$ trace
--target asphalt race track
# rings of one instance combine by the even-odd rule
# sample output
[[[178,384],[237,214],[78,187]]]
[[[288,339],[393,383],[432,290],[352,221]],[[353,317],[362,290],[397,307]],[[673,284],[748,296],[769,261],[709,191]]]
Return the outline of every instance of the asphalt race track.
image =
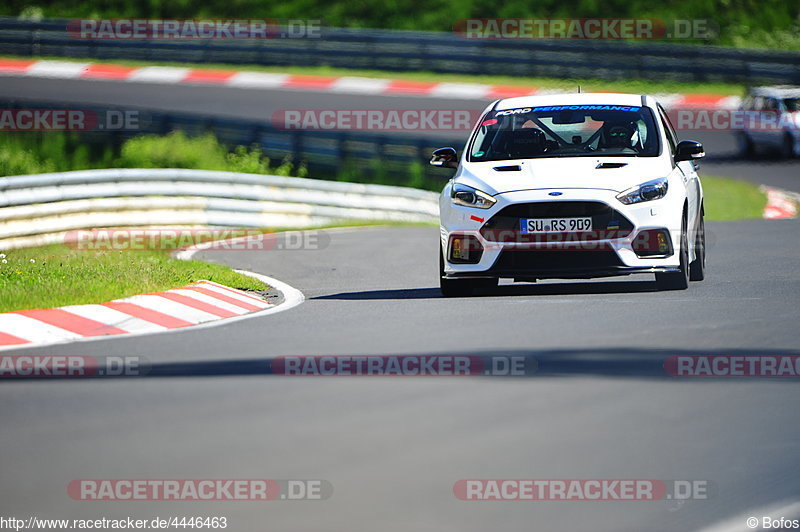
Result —
[[[285,251],[205,251],[197,257],[273,276],[301,290],[308,300],[287,312],[213,328],[14,351],[7,353],[145,357],[153,366],[147,376],[110,379],[0,381],[3,511],[7,514],[57,518],[227,516],[232,531],[662,531],[699,530],[729,520],[743,531],[746,517],[796,500],[800,487],[797,469],[800,390],[795,379],[685,379],[666,375],[663,360],[672,355],[730,354],[763,355],[798,354],[800,219],[709,223],[709,275],[681,292],[657,292],[651,275],[612,279],[499,286],[498,290],[470,299],[441,299],[437,286],[437,229],[426,227],[378,228],[331,231],[324,249]],[[97,502],[72,500],[66,492],[70,480],[91,478],[230,478],[325,479],[333,485],[333,497],[323,501],[221,502]],[[264,109],[309,107],[310,93],[268,92],[194,87],[142,87],[112,83],[3,79],[0,94],[149,107],[212,111],[232,116],[250,116],[256,102]],[[713,493],[707,500],[614,502],[466,502],[453,497],[453,484],[467,478],[591,479],[595,478],[708,480]],[[270,360],[281,355],[395,355],[449,354],[521,356],[536,371],[522,377],[290,377],[270,374]],[[724,153],[733,148],[726,136],[706,134],[697,138],[723,153],[700,169],[797,190],[797,162],[740,162]],[[326,106],[421,105],[418,98],[324,95]],[[426,108],[452,106],[452,101],[425,100]]]

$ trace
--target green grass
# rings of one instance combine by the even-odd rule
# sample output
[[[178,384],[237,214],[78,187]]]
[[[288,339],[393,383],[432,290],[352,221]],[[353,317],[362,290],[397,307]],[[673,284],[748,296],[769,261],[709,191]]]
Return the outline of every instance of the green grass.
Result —
[[[705,214],[707,220],[716,221],[727,221],[743,219],[761,218],[767,200],[766,196],[757,186],[747,182],[715,176],[702,176],[701,180],[704,192],[705,202]]]
[[[237,273],[225,266],[195,261],[182,261],[171,257],[167,251],[153,250],[121,251],[91,251],[75,249],[61,244],[6,251],[4,259],[0,259],[0,312],[24,309],[57,307],[65,305],[98,303],[139,294],[176,288],[200,280],[210,280],[227,286],[244,290],[260,291],[269,288],[256,279]]]
[[[130,66],[173,66],[204,69],[235,70],[330,76],[354,76],[374,78],[388,78],[413,81],[472,83],[558,89],[574,91],[579,84],[584,92],[605,91],[655,94],[660,93],[689,93],[731,95],[740,96],[746,91],[744,85],[731,83],[714,83],[637,80],[609,81],[594,79],[564,79],[510,76],[455,74],[447,74],[428,72],[390,72],[374,70],[363,70],[326,67],[275,67],[256,65],[237,65],[213,63],[184,63],[160,61],[150,61],[81,59],[44,56],[40,59],[76,62],[99,62]],[[29,60],[30,57],[14,56],[3,56]]]

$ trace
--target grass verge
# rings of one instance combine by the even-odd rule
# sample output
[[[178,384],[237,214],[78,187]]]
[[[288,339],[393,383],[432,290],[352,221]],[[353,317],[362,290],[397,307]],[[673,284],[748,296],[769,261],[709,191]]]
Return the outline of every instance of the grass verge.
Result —
[[[412,81],[468,83],[530,87],[549,89],[575,90],[579,84],[584,92],[605,91],[655,94],[660,93],[688,93],[742,96],[745,91],[744,85],[728,83],[710,83],[639,80],[633,79],[629,80],[611,81],[595,79],[572,79],[485,75],[451,74],[428,72],[394,72],[336,68],[323,66],[315,67],[240,65],[213,63],[205,63],[95,59],[69,58],[50,56],[32,58],[72,62],[98,62],[130,66],[164,66],[219,70],[234,70],[328,76],[353,76],[375,78],[387,78]],[[28,56],[2,56],[20,59],[33,59]]]
[[[710,176],[702,176],[701,180],[704,191],[705,203],[705,215],[707,220],[714,221],[729,221],[743,219],[761,218],[767,202],[766,196],[757,185],[742,181],[722,177]]]
[[[167,290],[205,279],[234,288],[257,291],[264,290],[268,287],[257,280],[235,272],[226,266],[195,261],[183,261],[171,257],[168,251],[154,250],[119,251],[90,251],[75,249],[60,244],[7,251],[0,261],[0,312],[25,309],[57,307],[66,305],[99,303],[143,293]]]

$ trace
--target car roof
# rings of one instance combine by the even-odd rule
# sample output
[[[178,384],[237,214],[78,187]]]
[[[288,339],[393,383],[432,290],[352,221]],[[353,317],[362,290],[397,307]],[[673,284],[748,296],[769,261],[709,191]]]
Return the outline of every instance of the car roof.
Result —
[[[517,97],[500,100],[496,106],[496,110],[502,110],[538,106],[567,105],[609,105],[632,106],[642,106],[644,96],[637,94],[611,93],[562,93],[558,94],[527,96]]]
[[[749,92],[754,96],[759,96],[779,98],[795,98],[800,97],[800,87],[788,85],[777,85],[775,86],[766,86],[752,87]]]

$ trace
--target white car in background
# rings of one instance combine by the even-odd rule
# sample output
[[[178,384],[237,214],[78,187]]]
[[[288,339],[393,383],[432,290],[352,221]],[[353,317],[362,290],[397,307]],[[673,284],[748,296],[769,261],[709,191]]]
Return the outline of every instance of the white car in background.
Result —
[[[777,152],[784,158],[800,157],[800,87],[787,86],[751,87],[741,106],[741,111],[753,116],[754,120],[743,120],[744,129],[737,133],[737,141],[740,153],[745,158],[753,157],[759,151]]]
[[[700,142],[678,141],[664,109],[653,98],[632,94],[577,94],[522,97],[496,101],[487,107],[472,133],[460,160],[452,147],[435,150],[431,165],[458,169],[440,196],[440,287],[444,296],[469,296],[477,290],[495,287],[501,277],[527,283],[548,278],[578,279],[654,272],[659,289],[686,289],[690,281],[705,278],[705,245],[703,191],[694,162],[705,155]]]

